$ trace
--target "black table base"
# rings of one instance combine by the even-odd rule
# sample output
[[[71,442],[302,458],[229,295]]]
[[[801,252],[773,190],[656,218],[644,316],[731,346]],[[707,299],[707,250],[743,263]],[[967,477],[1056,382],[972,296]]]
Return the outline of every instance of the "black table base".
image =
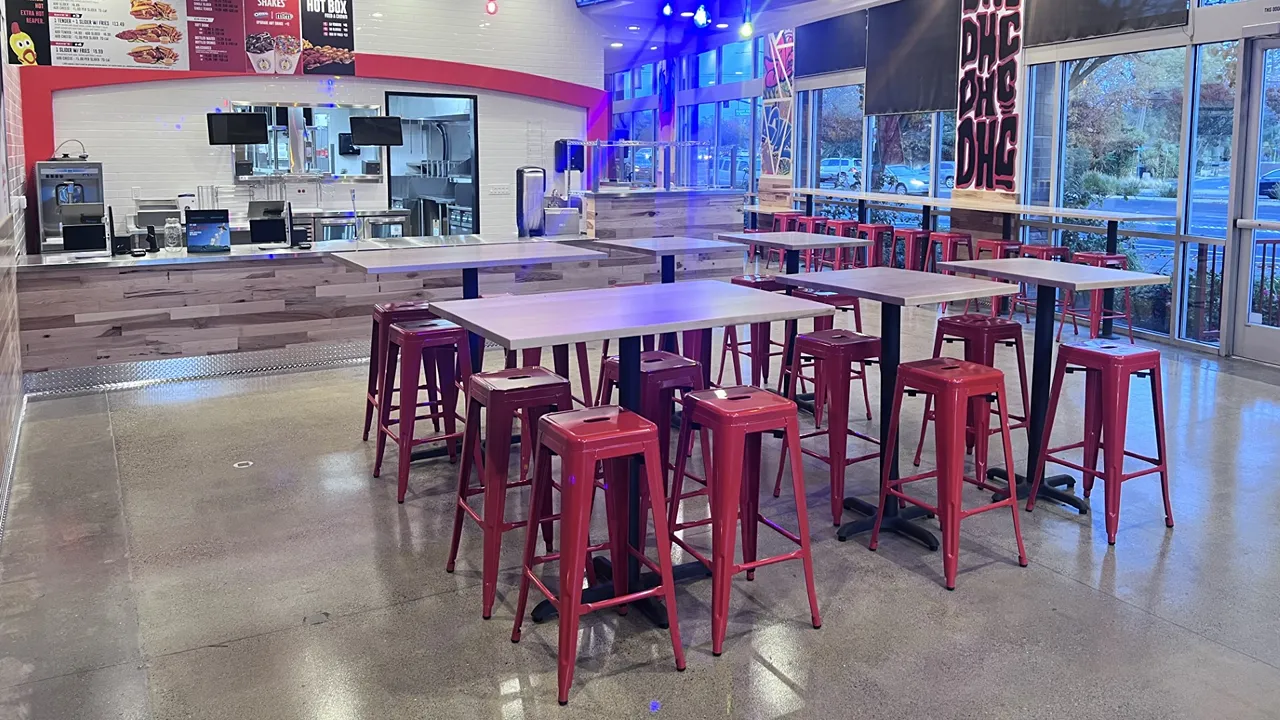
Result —
[[[1037,499],[1048,500],[1074,508],[1082,515],[1088,514],[1090,507],[1087,500],[1076,495],[1058,490],[1063,487],[1074,487],[1076,479],[1068,475],[1058,475],[1044,478],[1037,493]],[[1025,475],[1015,474],[1015,484],[1018,500],[1026,500],[1030,494],[1030,485]],[[1008,483],[1007,472],[1001,468],[989,470],[987,474],[988,479]],[[1007,497],[1007,492],[993,493],[993,501],[999,501]]]

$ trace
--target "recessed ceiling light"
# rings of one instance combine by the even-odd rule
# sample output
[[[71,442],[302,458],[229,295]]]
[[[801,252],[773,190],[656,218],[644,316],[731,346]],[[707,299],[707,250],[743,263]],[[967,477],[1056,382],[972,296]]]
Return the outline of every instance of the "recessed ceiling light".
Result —
[[[641,29],[640,26],[636,25],[631,25],[627,27],[627,30],[632,31],[638,31]]]
[[[729,23],[725,23],[721,22],[723,23],[718,23],[714,26],[718,29],[726,29],[729,27]]]
[[[652,46],[649,48],[651,51],[655,51],[659,49],[659,47],[655,45],[656,46]]]
[[[610,47],[616,49],[621,48],[623,47],[623,43],[619,42],[614,42],[610,44]]]
[[[680,13],[681,18],[690,18],[694,16],[694,12],[690,11],[685,11]]]

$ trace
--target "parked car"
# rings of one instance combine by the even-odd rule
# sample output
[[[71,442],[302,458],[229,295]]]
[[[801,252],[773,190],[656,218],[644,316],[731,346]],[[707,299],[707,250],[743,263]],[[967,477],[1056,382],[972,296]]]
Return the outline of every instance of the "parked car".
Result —
[[[900,195],[927,195],[929,187],[929,168],[914,168],[903,164],[887,165],[884,171],[883,189]]]
[[[825,158],[820,161],[819,176],[819,183],[832,183],[835,188],[861,190],[861,164],[858,160],[846,158]]]
[[[939,170],[938,179],[941,185],[948,189],[953,189],[955,185],[955,163],[952,161],[944,161],[939,163]]]
[[[1280,198],[1280,188],[1276,187],[1280,184],[1280,169],[1276,169],[1265,174],[1259,179],[1258,188],[1258,196],[1275,199]]]
[[[732,159],[728,156],[721,156],[718,162],[716,180],[716,187],[748,187],[750,182],[750,164],[747,158],[738,158],[736,165],[736,172],[731,172]]]

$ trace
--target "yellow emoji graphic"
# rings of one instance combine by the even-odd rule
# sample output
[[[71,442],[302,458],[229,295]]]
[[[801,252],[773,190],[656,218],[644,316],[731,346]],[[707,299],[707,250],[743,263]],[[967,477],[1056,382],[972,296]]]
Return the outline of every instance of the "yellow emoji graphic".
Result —
[[[20,64],[25,65],[37,65],[37,56],[34,42],[30,36],[21,30],[15,21],[11,26],[11,31],[9,41],[10,46],[14,52]]]

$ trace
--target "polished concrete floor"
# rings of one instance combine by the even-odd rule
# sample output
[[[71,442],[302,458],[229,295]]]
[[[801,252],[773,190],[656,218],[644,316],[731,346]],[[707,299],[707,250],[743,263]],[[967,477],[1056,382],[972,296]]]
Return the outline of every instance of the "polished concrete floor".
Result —
[[[725,655],[711,657],[708,581],[679,587],[678,606],[689,671],[675,673],[667,636],[632,615],[598,612],[583,625],[576,684],[568,708],[556,705],[556,626],[526,624],[522,643],[509,643],[520,535],[507,536],[498,606],[491,621],[481,620],[478,528],[467,526],[457,573],[445,574],[455,468],[440,460],[414,467],[409,502],[395,504],[395,459],[381,480],[371,478],[373,444],[360,442],[363,372],[357,368],[185,383],[32,402],[28,408],[0,558],[0,718],[712,718],[1280,718],[1280,443],[1280,376],[1274,370],[1165,349],[1165,373],[1176,530],[1166,530],[1155,477],[1126,484],[1118,544],[1108,548],[1099,512],[1084,516],[1047,504],[1021,516],[1031,565],[1017,567],[1009,513],[987,513],[964,522],[958,591],[942,588],[940,555],[892,535],[872,554],[864,536],[838,543],[829,522],[825,467],[807,458],[808,506],[824,627],[811,629],[798,562],[761,569],[755,581],[735,580]],[[904,360],[928,356],[934,313],[914,310],[905,318]],[[1133,389],[1132,448],[1153,452],[1145,384]],[[1079,429],[1081,381],[1075,376],[1058,418],[1059,440]],[[873,495],[876,468],[866,463],[850,470],[850,492]],[[794,502],[785,498],[763,503],[783,524],[795,523]],[[913,445],[920,406],[915,400],[904,433]],[[867,311],[869,330],[878,325],[874,306]],[[985,496],[969,489],[969,505]]]

